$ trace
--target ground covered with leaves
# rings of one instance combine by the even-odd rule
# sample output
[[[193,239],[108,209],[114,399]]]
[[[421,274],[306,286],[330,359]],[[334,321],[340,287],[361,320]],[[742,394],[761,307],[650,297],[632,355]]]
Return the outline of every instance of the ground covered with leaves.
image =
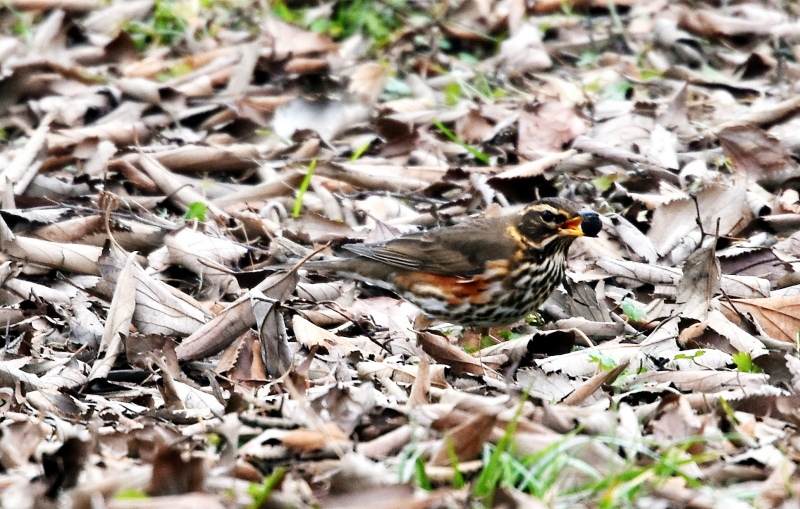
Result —
[[[0,259],[0,507],[147,508],[723,507],[797,508],[800,485],[800,354],[800,89],[800,14],[794,2],[599,0],[572,2],[508,0],[418,1],[8,0],[0,5]],[[578,239],[570,251],[566,281],[536,316],[489,335],[443,322],[420,328],[415,307],[378,288],[291,267],[308,256],[328,256],[344,243],[382,240],[413,231],[516,210],[539,197],[563,196],[603,215],[600,237]]]

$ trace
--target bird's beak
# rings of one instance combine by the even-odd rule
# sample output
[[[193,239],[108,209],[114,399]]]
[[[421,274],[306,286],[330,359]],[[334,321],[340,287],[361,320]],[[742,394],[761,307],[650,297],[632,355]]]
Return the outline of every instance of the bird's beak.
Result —
[[[559,232],[567,235],[579,237],[585,235],[580,226],[583,221],[583,217],[579,215],[560,224],[559,227]]]
[[[602,227],[602,223],[598,214],[590,211],[588,212],[581,212],[579,215],[564,222],[559,225],[559,231],[564,234],[577,237],[584,236],[596,237]]]

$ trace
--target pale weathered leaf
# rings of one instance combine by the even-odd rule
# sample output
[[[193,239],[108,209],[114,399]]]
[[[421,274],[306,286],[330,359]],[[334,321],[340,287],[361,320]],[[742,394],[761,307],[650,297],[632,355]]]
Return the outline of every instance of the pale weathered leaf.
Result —
[[[136,306],[136,298],[137,282],[135,274],[136,253],[130,253],[123,268],[118,277],[113,297],[108,312],[99,351],[104,356],[95,362],[90,373],[90,379],[102,378],[107,376],[119,354],[124,351],[123,339],[129,334]]]
[[[713,247],[701,248],[686,259],[683,268],[683,275],[678,284],[676,302],[681,305],[683,314],[688,317],[703,321],[707,318],[710,301],[720,291],[720,265]]]
[[[197,301],[176,289],[152,277],[135,261],[132,267],[134,280],[136,280],[135,291],[136,306],[133,317],[133,323],[139,331],[145,334],[153,334],[187,336],[193,333],[208,320],[208,314]],[[98,268],[103,277],[112,288],[116,288],[123,268],[122,258],[123,254],[117,246],[105,250],[98,264]]]

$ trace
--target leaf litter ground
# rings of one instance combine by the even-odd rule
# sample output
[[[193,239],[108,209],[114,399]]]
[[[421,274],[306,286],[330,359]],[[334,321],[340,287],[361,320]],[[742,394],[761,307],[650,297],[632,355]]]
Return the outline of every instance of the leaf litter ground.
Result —
[[[0,8],[1,54],[0,311],[5,331],[0,362],[0,506],[9,508],[304,507],[797,507],[800,295],[800,213],[797,63],[800,21],[792,3],[615,1],[553,2],[312,2],[9,0]],[[572,247],[566,284],[527,322],[491,332],[500,344],[448,323],[415,329],[416,309],[385,291],[303,271],[273,271],[349,242],[374,241],[475,216],[502,214],[544,196],[564,196],[603,214],[604,229],[598,239],[581,239]]]

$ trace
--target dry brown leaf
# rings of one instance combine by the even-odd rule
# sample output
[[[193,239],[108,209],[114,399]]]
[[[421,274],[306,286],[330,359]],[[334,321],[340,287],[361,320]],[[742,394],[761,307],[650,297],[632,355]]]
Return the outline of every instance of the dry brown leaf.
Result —
[[[362,65],[355,69],[350,76],[350,81],[347,91],[370,104],[376,103],[380,95],[384,90],[387,77],[387,68],[379,64],[370,62]]]
[[[169,496],[153,497],[145,499],[134,500],[128,499],[113,499],[109,501],[106,507],[110,509],[192,509],[200,507],[207,509],[224,509],[226,506],[213,495],[202,493],[186,493],[188,494],[177,496]]]
[[[701,225],[704,232],[712,235],[716,233],[719,222],[719,236],[734,235],[744,227],[750,219],[751,213],[745,202],[746,186],[741,184],[729,186],[718,185],[705,187],[696,195],[697,207],[692,199],[674,200],[657,208],[654,214],[651,228],[648,235],[661,256],[670,256],[674,262],[681,262],[700,245],[702,239],[697,224],[697,216],[699,207]]]
[[[586,133],[588,129],[587,123],[573,108],[565,106],[556,101],[548,101],[541,104],[529,105],[520,113],[518,149],[520,155],[532,161],[554,153],[559,153],[577,137]]]
[[[224,374],[234,380],[267,380],[267,375],[261,357],[261,348],[257,333],[249,329],[237,340],[232,343],[223,353],[215,370],[216,373]]]
[[[627,359],[617,366],[610,370],[602,372],[592,377],[578,387],[560,402],[565,405],[579,405],[604,385],[612,383],[618,378],[620,374],[628,368],[631,360]]]
[[[210,213],[221,219],[225,219],[229,218],[228,214],[216,205],[205,198],[201,193],[194,189],[186,187],[179,179],[153,157],[145,154],[140,154],[139,163],[141,167],[144,171],[175,204],[187,210],[192,203],[201,203],[205,205]]]
[[[37,129],[29,139],[23,151],[17,154],[13,161],[7,166],[3,172],[3,177],[0,181],[0,196],[5,196],[7,193],[7,187],[13,185],[13,194],[22,194],[26,189],[28,185],[36,174],[40,166],[33,163],[36,157],[44,146],[52,123],[54,118],[54,114],[49,114],[42,119]],[[4,208],[12,208],[13,204],[3,202]]]
[[[722,309],[728,319],[736,323],[741,322],[737,313],[741,313],[756,322],[757,326],[773,339],[787,343],[796,344],[798,337],[798,331],[800,331],[800,295],[796,296],[764,298],[758,299],[733,299],[729,302],[723,302],[724,307]]]
[[[386,509],[425,509],[431,507],[437,499],[434,495],[429,495],[419,498],[414,491],[413,487],[407,484],[399,484],[395,485],[379,485],[367,487],[349,492],[326,497],[321,500],[323,507],[330,509],[367,509],[379,506]]]
[[[354,185],[360,188],[400,191],[417,191],[439,181],[446,172],[446,168],[425,166],[420,167],[412,166],[396,166],[362,162],[358,163],[342,163],[334,165],[322,165],[317,167],[316,174]]]
[[[217,206],[225,209],[246,205],[251,202],[259,204],[268,199],[289,194],[293,192],[297,185],[302,181],[304,174],[300,172],[288,170],[284,172],[275,178],[268,180],[257,185],[247,187],[238,191],[232,192],[213,200],[213,203]]]
[[[254,159],[258,156],[257,148],[251,145],[243,144],[236,144],[223,147],[187,144],[179,147],[163,149],[148,155],[169,170],[176,172],[203,174],[214,172],[241,172],[255,167]],[[135,156],[130,158],[135,163],[140,158]]]
[[[655,265],[659,257],[656,249],[649,238],[625,218],[616,214],[611,218],[614,224],[616,232],[627,247],[637,255],[645,260],[648,264]]]
[[[322,449],[329,445],[345,444],[349,442],[348,438],[340,428],[335,424],[330,422],[325,424],[323,428],[319,430],[305,429],[292,430],[285,433],[281,438],[281,443],[285,446],[300,452],[311,452]]]
[[[477,359],[468,354],[458,347],[452,344],[443,336],[426,331],[421,331],[418,335],[423,350],[434,359],[438,363],[447,365],[457,373],[464,374],[469,374],[481,376],[490,374],[491,370],[486,367]]]
[[[206,474],[202,458],[197,457],[184,459],[181,449],[171,447],[160,447],[153,458],[153,465],[152,478],[147,491],[149,495],[154,496],[178,495],[202,490]]]
[[[459,461],[467,461],[478,458],[497,421],[497,415],[489,413],[479,413],[478,415],[468,418],[459,425],[451,429],[446,433],[442,443],[429,461],[434,465],[449,465],[453,464],[450,451],[454,452]]]
[[[180,360],[199,359],[220,352],[239,336],[256,323],[251,300],[249,292],[235,301],[184,340],[176,351]],[[264,302],[284,300],[290,296],[299,280],[295,271],[290,272],[274,274],[266,278],[251,290],[255,292],[263,292],[266,298]]]
[[[287,373],[292,368],[292,357],[288,342],[288,337],[280,305],[274,298],[269,297],[259,290],[254,289],[249,292],[252,314],[258,329],[261,349],[261,360],[269,376],[280,377]]]
[[[679,395],[672,395],[663,399],[659,405],[655,418],[650,421],[649,425],[652,429],[653,436],[662,443],[681,443],[690,437],[702,435],[703,421],[691,407],[686,399]],[[703,452],[694,450],[693,453]]]
[[[323,347],[328,351],[337,345],[343,347],[345,352],[349,353],[353,348],[346,339],[315,325],[298,314],[292,317],[292,327],[298,342],[306,348]]]
[[[732,347],[741,352],[747,352],[754,358],[767,353],[763,343],[753,336],[727,319],[725,315],[718,310],[712,310],[708,316],[708,326],[729,340]]]
[[[775,468],[763,484],[758,497],[754,500],[754,504],[759,507],[780,507],[786,499],[791,498],[789,480],[792,479],[797,467],[788,458],[784,458],[779,467]]]
[[[390,378],[397,383],[406,384],[412,384],[416,381],[419,371],[419,365],[411,365],[394,363],[386,361],[382,362],[366,361],[362,361],[357,364],[357,368],[359,376],[381,381],[386,378]],[[444,372],[447,366],[440,364],[429,365],[430,379],[431,386],[442,388],[449,387]]]
[[[473,144],[482,142],[488,138],[494,133],[492,125],[483,117],[478,109],[473,108],[469,110],[466,115],[457,120],[455,128],[455,132],[459,138],[464,140],[468,143]]]
[[[51,242],[88,244],[102,247],[108,238],[106,229],[105,218],[98,214],[60,221],[32,230],[30,235]],[[172,226],[167,224],[160,226],[119,218],[112,217],[109,221],[108,227],[117,242],[125,249],[131,251],[152,249],[162,244],[164,236]]]
[[[778,22],[781,18],[772,18],[767,22],[763,19],[753,20],[742,17],[728,16],[716,11],[708,9],[691,10],[683,6],[675,6],[674,9],[678,15],[679,23],[682,28],[707,38],[714,38],[725,36],[749,35],[768,32],[770,24]]]
[[[774,137],[765,131],[754,126],[745,124],[726,128],[716,133],[725,154],[730,159],[733,169],[752,178],[765,185],[780,185],[782,181],[791,176],[797,165],[792,161],[789,151]]]

